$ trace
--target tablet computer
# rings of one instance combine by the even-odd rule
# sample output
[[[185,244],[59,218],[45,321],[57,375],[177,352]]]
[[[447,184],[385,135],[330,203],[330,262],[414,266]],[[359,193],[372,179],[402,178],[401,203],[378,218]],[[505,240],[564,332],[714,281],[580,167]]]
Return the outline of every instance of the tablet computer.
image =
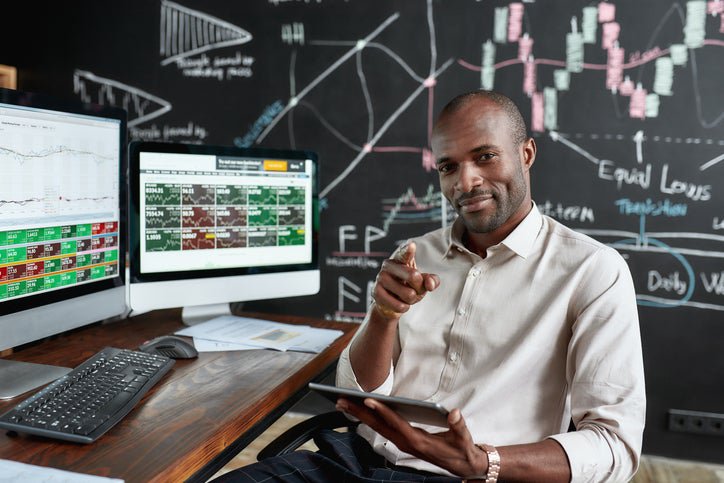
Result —
[[[408,421],[444,427],[448,427],[447,418],[448,414],[448,410],[441,405],[437,403],[393,396],[364,392],[353,389],[345,388],[314,383],[309,383],[308,387],[316,391],[328,399],[335,403],[339,397],[343,397],[356,403],[362,405],[365,398],[371,398],[380,401],[395,411]]]

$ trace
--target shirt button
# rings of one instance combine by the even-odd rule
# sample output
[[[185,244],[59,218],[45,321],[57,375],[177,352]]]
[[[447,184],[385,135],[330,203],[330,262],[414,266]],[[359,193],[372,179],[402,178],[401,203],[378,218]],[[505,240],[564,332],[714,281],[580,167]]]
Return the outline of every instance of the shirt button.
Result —
[[[461,307],[457,310],[458,315],[462,315],[461,316],[465,315],[466,311],[465,308]]]
[[[470,272],[470,276],[474,278],[478,276],[480,274],[480,270],[478,269],[472,269]]]
[[[456,352],[452,352],[449,357],[449,360],[452,362],[456,362],[458,359],[458,355]]]

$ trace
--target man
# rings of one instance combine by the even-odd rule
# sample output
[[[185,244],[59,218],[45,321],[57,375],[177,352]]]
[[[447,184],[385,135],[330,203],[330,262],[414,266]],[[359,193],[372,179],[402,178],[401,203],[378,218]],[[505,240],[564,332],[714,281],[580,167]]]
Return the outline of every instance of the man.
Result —
[[[356,456],[352,471],[327,478],[351,478],[435,481],[468,479],[488,482],[503,481],[626,481],[632,477],[638,465],[645,414],[645,399],[641,348],[634,288],[626,263],[616,251],[539,213],[531,198],[530,169],[536,159],[536,142],[527,136],[522,116],[510,99],[494,92],[477,91],[456,97],[443,109],[433,130],[432,144],[442,191],[459,215],[452,227],[433,231],[406,244],[384,263],[374,286],[374,305],[338,364],[337,385],[375,392],[437,402],[451,409],[448,429],[412,425],[384,405],[368,398],[362,406],[341,398],[336,406],[364,423],[345,442]],[[379,459],[375,464],[358,436],[364,438]],[[381,475],[374,466],[393,468],[393,474]],[[566,432],[572,419],[577,431]]]

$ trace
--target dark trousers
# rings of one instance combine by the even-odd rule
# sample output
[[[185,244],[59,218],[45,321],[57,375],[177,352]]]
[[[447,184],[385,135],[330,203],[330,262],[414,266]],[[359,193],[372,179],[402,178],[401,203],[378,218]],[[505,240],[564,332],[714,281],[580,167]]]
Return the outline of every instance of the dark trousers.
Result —
[[[342,433],[325,429],[315,440],[319,452],[299,451],[267,459],[227,473],[214,480],[213,483],[242,482],[303,482],[326,483],[366,482],[392,482],[460,483],[461,479],[434,474],[391,464],[383,457],[375,453],[365,440],[353,432]]]

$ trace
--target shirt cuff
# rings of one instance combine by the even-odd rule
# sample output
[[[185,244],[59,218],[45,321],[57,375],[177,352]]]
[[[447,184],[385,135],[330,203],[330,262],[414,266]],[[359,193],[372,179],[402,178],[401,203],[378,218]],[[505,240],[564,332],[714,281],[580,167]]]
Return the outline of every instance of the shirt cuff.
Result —
[[[336,378],[336,384],[338,387],[353,388],[361,391],[365,391],[359,384],[352,368],[349,356],[349,347],[342,352],[338,364]],[[386,395],[391,395],[394,380],[392,363],[390,363],[390,369],[387,377],[381,385],[374,389],[366,392],[371,392]]]
[[[562,447],[567,455],[571,471],[571,482],[593,482],[606,481],[611,472],[613,461],[609,445],[595,432],[588,429],[550,436],[550,439],[556,440]]]

